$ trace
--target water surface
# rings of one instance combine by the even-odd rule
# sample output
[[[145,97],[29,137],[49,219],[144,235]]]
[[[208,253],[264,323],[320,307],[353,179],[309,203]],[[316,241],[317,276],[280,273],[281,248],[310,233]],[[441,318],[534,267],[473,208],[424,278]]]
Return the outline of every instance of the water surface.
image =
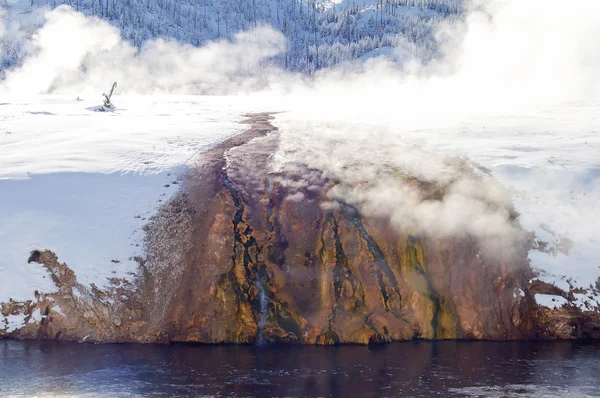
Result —
[[[533,396],[537,397],[556,396],[567,397],[600,396],[600,343],[553,342],[549,343],[460,342],[452,341],[435,342],[415,341],[373,347],[361,346],[322,347],[308,346],[281,346],[273,347],[182,345],[160,346],[124,345],[97,345],[57,342],[24,342],[0,341],[0,397],[221,397],[310,397],[463,396]]]

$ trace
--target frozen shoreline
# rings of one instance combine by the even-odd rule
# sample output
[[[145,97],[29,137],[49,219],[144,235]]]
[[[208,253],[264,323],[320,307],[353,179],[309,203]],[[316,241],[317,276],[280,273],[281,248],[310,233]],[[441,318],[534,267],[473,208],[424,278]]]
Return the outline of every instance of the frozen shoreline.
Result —
[[[177,179],[196,158],[198,152],[246,129],[240,122],[243,114],[264,109],[265,105],[242,98],[178,96],[166,97],[120,96],[115,99],[116,112],[102,113],[89,111],[96,101],[77,101],[71,98],[43,96],[1,105],[3,122],[0,131],[0,302],[35,300],[34,291],[51,292],[56,288],[41,264],[27,262],[31,249],[51,249],[75,271],[80,283],[102,287],[110,277],[129,278],[137,268],[133,257],[142,252],[143,225],[177,190]],[[445,155],[466,157],[482,166],[501,183],[511,189],[519,220],[526,230],[535,232],[539,241],[546,243],[546,252],[530,251],[531,267],[540,273],[539,279],[565,290],[578,290],[573,305],[590,311],[600,305],[599,289],[594,285],[600,275],[600,242],[594,234],[600,222],[600,140],[597,114],[600,104],[592,103],[585,106],[560,108],[536,115],[466,120],[462,126],[410,131],[382,126],[387,138],[408,147],[412,145]],[[288,143],[307,132],[301,129],[322,124],[363,129],[365,125],[319,120],[308,123],[297,114],[275,114],[275,123]],[[306,135],[305,142],[328,136],[321,129],[315,129],[319,136]],[[570,243],[568,255],[561,252],[565,236]],[[540,295],[539,305],[547,305],[549,298]],[[550,307],[563,300],[555,299]],[[366,127],[370,132],[375,124]]]

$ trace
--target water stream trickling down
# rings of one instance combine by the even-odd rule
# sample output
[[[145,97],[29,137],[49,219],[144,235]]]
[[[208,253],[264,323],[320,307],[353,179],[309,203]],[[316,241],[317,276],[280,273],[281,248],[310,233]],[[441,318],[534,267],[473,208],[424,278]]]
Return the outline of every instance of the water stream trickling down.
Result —
[[[256,283],[259,293],[259,316],[258,327],[257,346],[267,345],[263,334],[264,328],[266,325],[268,317],[268,299],[266,291],[262,283],[258,277]]]

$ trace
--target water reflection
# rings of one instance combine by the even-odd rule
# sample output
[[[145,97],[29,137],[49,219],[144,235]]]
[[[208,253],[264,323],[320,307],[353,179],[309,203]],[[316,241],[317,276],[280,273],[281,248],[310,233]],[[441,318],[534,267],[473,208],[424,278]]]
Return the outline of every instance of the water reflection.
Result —
[[[355,346],[328,347],[280,346],[275,347],[178,345],[165,346],[113,345],[94,345],[48,342],[20,342],[0,341],[0,397],[62,396],[91,397],[119,397],[284,396],[382,397],[387,396],[523,396],[566,395],[575,396],[600,396],[600,344],[563,342],[543,343],[522,342],[516,343],[484,342],[407,342],[375,347]]]

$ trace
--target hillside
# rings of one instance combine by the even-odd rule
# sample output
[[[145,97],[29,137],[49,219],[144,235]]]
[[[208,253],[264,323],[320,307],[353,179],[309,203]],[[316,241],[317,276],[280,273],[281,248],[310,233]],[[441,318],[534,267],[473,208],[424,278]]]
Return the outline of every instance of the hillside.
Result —
[[[286,51],[272,59],[272,63],[287,70],[309,73],[347,61],[393,52],[401,48],[413,56],[426,59],[434,54],[436,45],[433,36],[433,28],[440,20],[458,17],[462,12],[463,0],[233,0],[76,0],[44,2],[37,0],[5,1],[2,7],[4,27],[0,26],[0,72],[18,64],[25,55],[34,51],[26,42],[44,22],[44,11],[65,4],[86,15],[107,20],[119,29],[123,38],[140,49],[149,40],[165,37],[198,46],[215,39],[232,38],[236,33],[266,24],[283,33],[288,43]]]

